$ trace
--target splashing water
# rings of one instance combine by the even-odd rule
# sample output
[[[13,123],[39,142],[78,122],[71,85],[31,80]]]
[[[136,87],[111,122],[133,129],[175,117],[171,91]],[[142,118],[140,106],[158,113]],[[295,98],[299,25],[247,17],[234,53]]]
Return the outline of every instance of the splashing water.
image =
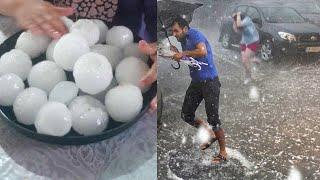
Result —
[[[249,97],[253,102],[258,102],[259,100],[259,92],[257,88],[258,87],[253,86],[251,88],[250,86]]]
[[[198,129],[197,134],[197,141],[201,143],[205,143],[209,141],[210,140],[210,136],[209,131],[204,127],[202,126]]]
[[[182,144],[186,144],[187,139],[183,134],[182,139]]]
[[[252,170],[253,166],[253,163],[248,160],[238,151],[234,149],[228,148],[226,148],[229,158],[237,159],[241,164],[249,170]]]
[[[303,179],[301,174],[299,170],[297,168],[293,167],[292,166],[289,172],[289,174],[287,180],[302,180]]]

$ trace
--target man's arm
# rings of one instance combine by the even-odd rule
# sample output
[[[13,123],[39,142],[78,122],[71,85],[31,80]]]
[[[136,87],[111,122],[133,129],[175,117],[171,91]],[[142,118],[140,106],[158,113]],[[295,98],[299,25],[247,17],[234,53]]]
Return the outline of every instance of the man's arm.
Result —
[[[174,60],[179,61],[180,61],[180,59],[184,56],[196,58],[201,57],[203,57],[207,55],[207,51],[206,46],[205,44],[201,42],[196,45],[196,49],[195,49],[191,51],[184,51],[180,53],[176,53],[173,57]]]
[[[196,49],[191,51],[184,51],[181,53],[185,56],[196,58],[199,57],[203,57],[207,55],[207,51],[206,46],[204,43],[199,43],[196,45]]]

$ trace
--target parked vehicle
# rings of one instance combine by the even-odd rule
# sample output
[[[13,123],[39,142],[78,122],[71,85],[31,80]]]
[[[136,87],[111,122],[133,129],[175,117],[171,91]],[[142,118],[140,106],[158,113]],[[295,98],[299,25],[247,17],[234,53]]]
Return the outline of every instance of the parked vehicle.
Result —
[[[229,48],[232,46],[238,46],[241,38],[241,34],[235,33],[232,27],[233,20],[231,16],[233,12],[245,12],[252,20],[255,23],[260,36],[260,42],[261,46],[260,50],[261,58],[266,61],[274,58],[278,56],[302,54],[312,53],[313,54],[320,54],[320,28],[316,25],[310,23],[304,18],[293,8],[284,6],[279,3],[240,3],[242,4],[231,5],[222,19],[220,30],[219,40],[224,48]]]
[[[295,9],[305,18],[312,23],[313,23],[319,26],[320,29],[320,9],[319,5],[314,2],[294,2],[290,1],[290,2],[283,4],[286,6],[291,7]]]

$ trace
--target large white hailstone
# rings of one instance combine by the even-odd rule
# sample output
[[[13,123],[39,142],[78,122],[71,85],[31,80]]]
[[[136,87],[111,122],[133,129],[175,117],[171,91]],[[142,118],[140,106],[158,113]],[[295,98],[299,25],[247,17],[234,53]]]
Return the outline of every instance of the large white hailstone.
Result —
[[[38,112],[41,107],[46,103],[47,103],[47,97],[46,92],[40,89],[32,87],[30,87],[21,92],[16,98],[13,105],[13,109],[18,122],[28,125],[34,124],[35,119]]]
[[[18,95],[18,94],[24,90],[25,86],[21,78],[18,76],[12,73],[8,74],[6,74],[2,76],[0,76],[0,105],[5,106],[9,106],[13,105],[14,101]]]
[[[34,124],[38,133],[43,134],[55,136],[63,136],[67,134],[71,129],[72,125],[72,117],[71,113],[67,107],[65,106],[67,105],[57,102],[47,102],[39,111],[38,113]]]
[[[90,94],[96,94],[103,91],[108,87],[111,82],[113,78],[113,73],[111,65],[106,57],[103,56],[99,54],[90,52],[84,55],[79,58],[74,67],[74,69],[73,73],[75,81],[78,87],[83,91]]]
[[[106,34],[108,30],[108,28],[106,24],[101,20],[97,19],[93,19],[92,21],[98,26],[100,33],[100,34],[99,38],[98,43],[105,43],[106,39]]]
[[[54,53],[54,49],[58,41],[57,39],[55,40],[53,40],[49,45],[46,52],[46,59],[52,61],[54,61],[53,54]]]
[[[77,21],[71,26],[70,31],[72,33],[78,34],[85,38],[90,46],[91,46],[97,43],[99,39],[100,33],[100,31],[98,25],[91,20],[87,19],[80,19]]]
[[[57,64],[63,68],[64,70],[71,71],[73,70],[75,62],[77,61],[79,57],[86,53],[90,52],[90,49],[87,41],[82,37],[76,34],[69,34],[71,33],[64,35],[57,43],[54,49],[53,57]]]
[[[65,16],[64,16],[62,17],[61,18],[61,19],[66,27],[67,27],[67,28],[69,31],[71,27],[74,23],[71,19]]]
[[[9,73],[13,73],[19,76],[22,80],[26,80],[29,73],[32,67],[32,62],[30,56],[24,52],[20,50],[16,49],[12,49],[12,50],[2,55],[0,59],[0,75]]]
[[[115,26],[113,27],[107,31],[106,39],[106,43],[110,45],[116,46],[122,48],[123,48],[129,44],[134,42],[132,41],[134,40],[132,31],[128,28],[124,26]]]
[[[91,96],[103,103],[105,102],[105,97],[108,91],[117,86],[118,85],[116,80],[114,77],[110,84],[107,88],[107,89],[97,94],[91,95],[89,96]],[[79,95],[87,95],[89,94],[82,91],[81,92],[80,90]]]
[[[109,119],[105,106],[95,98],[88,96],[79,96],[73,100],[69,106],[69,108],[72,114],[72,126],[74,130],[80,134],[85,135],[93,135],[101,133],[107,126]]]
[[[0,30],[0,44],[2,44],[8,37]]]
[[[62,81],[66,81],[66,75],[62,68],[55,63],[56,62],[48,61],[44,61],[40,62],[34,66],[32,68],[28,77],[28,83],[30,87],[36,87],[41,89],[47,92],[48,94],[53,89],[55,85]]]
[[[135,57],[129,57],[122,60],[117,67],[115,71],[115,75],[116,79],[119,84],[124,84],[128,83],[137,86],[139,85],[139,82],[146,73],[147,75],[148,70],[150,69],[146,63],[139,59]],[[144,92],[150,87],[145,87],[145,88],[141,90]]]
[[[23,32],[19,37],[17,40],[15,48],[23,51],[28,54],[31,58],[35,58],[37,57],[46,51],[47,48],[51,41],[51,40],[52,39],[45,35],[35,35],[28,31],[29,32]]]
[[[91,47],[91,52],[95,52],[104,56],[107,58],[112,66],[113,69],[115,69],[118,64],[119,64],[123,57],[123,54],[122,49],[119,48],[119,47],[108,45],[107,45],[98,44]]]
[[[49,101],[53,101],[60,102],[64,104],[69,105],[72,100],[73,99],[77,96],[79,89],[74,82],[66,81],[61,81],[63,82],[59,82],[51,91],[49,95]]]
[[[133,56],[141,59],[145,62],[147,63],[148,59],[148,56],[144,54],[141,53],[138,46],[138,43],[130,43],[132,44],[128,44],[123,50],[124,54],[124,57],[129,57]]]
[[[123,122],[127,122],[131,120],[139,114],[142,108],[143,104],[143,97],[141,91],[138,87],[131,85],[121,85],[112,89],[106,94],[105,103],[108,112],[111,117],[116,121]]]

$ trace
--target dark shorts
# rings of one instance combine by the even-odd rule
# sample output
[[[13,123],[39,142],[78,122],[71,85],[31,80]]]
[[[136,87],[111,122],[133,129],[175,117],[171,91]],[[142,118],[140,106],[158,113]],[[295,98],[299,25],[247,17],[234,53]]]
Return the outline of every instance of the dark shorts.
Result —
[[[241,51],[245,51],[247,48],[251,50],[256,53],[258,49],[259,45],[259,42],[258,41],[247,45],[243,44],[240,44],[240,47]]]
[[[207,120],[210,125],[215,129],[221,125],[218,112],[219,110],[219,101],[220,89],[221,85],[219,81],[218,76],[217,78],[203,82],[191,82],[187,90],[183,104],[181,115],[183,119],[183,120],[192,125],[192,124],[195,120],[195,114],[196,110],[200,104],[203,99],[205,100],[205,107],[207,116]]]

